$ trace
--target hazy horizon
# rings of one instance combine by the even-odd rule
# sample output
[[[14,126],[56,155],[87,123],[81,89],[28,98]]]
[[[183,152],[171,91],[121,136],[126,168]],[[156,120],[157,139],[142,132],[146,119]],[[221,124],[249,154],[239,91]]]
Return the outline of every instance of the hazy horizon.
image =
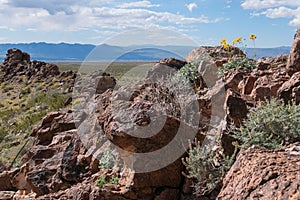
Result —
[[[116,0],[100,1],[90,0],[78,1],[62,0],[58,2],[53,0],[46,1],[30,0],[26,1],[14,0],[1,0],[0,5],[0,43],[27,43],[36,42],[59,43],[101,44],[112,39],[111,45],[126,46],[137,44],[172,45],[176,44],[190,46],[184,42],[188,39],[201,46],[217,46],[222,38],[226,38],[230,43],[234,38],[242,37],[247,39],[245,43],[248,47],[254,46],[249,39],[249,34],[257,34],[255,45],[261,48],[285,46],[291,46],[296,29],[300,24],[300,15],[298,11],[300,7],[300,3],[296,1],[251,0],[237,1],[227,0],[223,1],[207,0],[175,1],[149,0],[128,0],[122,1]],[[151,37],[146,38],[127,35],[125,39],[119,36],[137,30],[154,31]],[[155,30],[168,32],[169,37],[160,38],[160,34],[156,35]]]

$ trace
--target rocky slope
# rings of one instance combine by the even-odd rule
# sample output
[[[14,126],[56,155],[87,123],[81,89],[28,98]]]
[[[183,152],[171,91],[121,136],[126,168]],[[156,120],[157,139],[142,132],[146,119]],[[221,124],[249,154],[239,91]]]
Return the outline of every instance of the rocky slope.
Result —
[[[210,55],[210,60],[200,63],[196,85],[199,89],[194,96],[189,94],[189,88],[182,87],[178,92],[171,89],[175,86],[168,74],[174,75],[186,62],[173,59],[165,59],[149,70],[144,81],[134,85],[118,85],[115,79],[104,72],[94,72],[86,77],[81,76],[75,81],[73,97],[82,104],[54,112],[48,113],[30,134],[35,141],[22,157],[22,166],[0,172],[0,199],[128,199],[152,199],[156,200],[181,199],[300,199],[300,152],[298,143],[272,152],[257,146],[240,152],[234,164],[223,180],[222,188],[218,188],[205,196],[194,197],[192,188],[193,180],[186,178],[182,173],[185,169],[181,159],[186,157],[186,140],[195,138],[204,143],[210,139],[211,134],[219,130],[219,123],[225,126],[232,122],[237,126],[246,118],[248,111],[260,102],[273,97],[282,99],[287,102],[294,98],[298,104],[300,100],[300,72],[299,63],[300,51],[299,44],[300,40],[299,27],[290,55],[282,55],[272,58],[261,59],[256,62],[257,68],[251,71],[246,71],[241,69],[231,70],[221,80],[217,79],[216,68],[227,62],[230,55],[220,47],[204,47],[193,50],[186,58],[187,63],[197,59],[204,54]],[[12,72],[15,79],[22,70],[18,66],[24,65],[24,69],[37,77],[43,77],[35,64],[29,61],[29,56],[23,53],[17,59],[8,57],[5,62],[6,69],[4,79]],[[225,154],[229,155],[233,154],[232,136],[222,133],[222,144]],[[149,159],[137,155],[159,151]],[[240,57],[246,56],[236,48],[233,56]],[[172,150],[158,151],[171,144]],[[50,67],[51,74],[58,75],[54,67]],[[33,77],[28,75],[29,81]]]
[[[70,102],[70,92],[72,92],[76,74],[71,71],[61,73],[56,65],[34,60],[32,62],[28,54],[17,49],[8,50],[6,58],[0,66],[0,152],[0,163],[19,164],[19,157],[15,161],[14,159],[22,148],[27,149],[28,145],[33,141],[29,137],[31,130],[34,124],[41,120],[44,115],[53,110],[63,107]],[[20,153],[24,155],[24,150]]]

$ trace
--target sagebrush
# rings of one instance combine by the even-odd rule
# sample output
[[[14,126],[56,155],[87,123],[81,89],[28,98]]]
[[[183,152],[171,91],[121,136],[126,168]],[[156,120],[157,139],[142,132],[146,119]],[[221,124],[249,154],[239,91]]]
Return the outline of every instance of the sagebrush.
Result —
[[[283,101],[279,100],[272,99],[265,102],[260,106],[255,109],[250,111],[246,120],[244,121],[242,126],[233,130],[234,137],[239,140],[241,148],[245,149],[253,145],[256,145],[264,147],[268,149],[272,149],[279,148],[283,146],[300,140],[300,106],[295,104],[295,102],[285,105]]]
[[[194,193],[198,196],[208,194],[218,187],[222,181],[226,173],[230,168],[233,163],[236,153],[236,152],[230,157],[224,155],[221,147],[217,145],[217,148],[210,148],[207,146],[202,146],[199,142],[195,141],[195,145],[190,145],[187,158],[183,159],[183,164],[185,165],[188,172],[187,177],[192,179],[195,181],[194,188]]]

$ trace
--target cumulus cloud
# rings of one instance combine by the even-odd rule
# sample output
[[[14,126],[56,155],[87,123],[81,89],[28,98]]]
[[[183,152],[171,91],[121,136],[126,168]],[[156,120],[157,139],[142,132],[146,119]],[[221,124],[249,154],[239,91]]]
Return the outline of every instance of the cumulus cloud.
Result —
[[[97,29],[106,31],[106,29],[113,30],[119,30],[131,28],[142,28],[162,26],[172,26],[201,23],[215,23],[223,19],[220,18],[210,19],[205,15],[195,18],[169,12],[154,11],[149,8],[160,6],[149,1],[138,1],[130,3],[125,3],[121,4],[111,0],[104,3],[94,0],[83,0],[79,1],[67,0],[60,0],[59,4],[52,0],[29,0],[25,1],[21,0],[10,0],[9,3],[2,0],[0,0],[0,23],[4,26],[15,28],[22,28],[25,30],[36,30],[52,31],[56,30],[63,31],[93,30]]]
[[[295,16],[296,14],[295,12],[296,10],[285,7],[279,7],[277,8],[267,9],[267,10],[261,13],[262,14],[263,14],[270,18],[290,18]]]
[[[252,13],[252,16],[259,16],[263,15],[269,18],[275,19],[278,18],[289,18],[293,19],[288,24],[292,26],[296,26],[300,25],[300,1],[290,0],[246,0],[240,5],[245,9],[254,10],[254,13]]]
[[[198,7],[198,5],[194,2],[192,3],[186,4],[186,6],[190,12],[194,11],[192,10]]]

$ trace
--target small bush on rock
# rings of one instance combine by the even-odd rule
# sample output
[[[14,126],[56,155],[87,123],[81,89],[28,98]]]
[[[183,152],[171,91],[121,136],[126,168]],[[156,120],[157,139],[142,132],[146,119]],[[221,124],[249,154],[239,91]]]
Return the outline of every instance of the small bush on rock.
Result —
[[[257,67],[256,66],[253,60],[246,58],[238,58],[236,59],[231,61],[227,63],[223,64],[223,66],[218,69],[218,76],[220,77],[227,73],[229,70],[234,69],[240,68],[248,70],[252,70]]]
[[[101,187],[102,187],[106,184],[116,184],[114,185],[118,184],[118,183],[120,179],[119,177],[114,175],[110,177],[109,177],[105,175],[101,175],[97,181],[96,182],[96,186]]]
[[[111,149],[107,149],[103,154],[99,161],[99,168],[102,168],[109,169],[114,167],[115,163],[116,162],[114,157],[113,154],[113,150]]]
[[[205,195],[210,193],[219,186],[226,173],[230,168],[233,162],[236,152],[234,153],[232,157],[225,156],[222,151],[221,147],[217,146],[217,148],[209,148],[201,146],[200,142],[196,142],[194,146],[190,145],[187,158],[183,159],[183,164],[185,165],[188,172],[187,177],[193,179],[195,182],[194,189],[194,193],[198,196]]]
[[[232,131],[234,133],[234,137],[238,139],[240,143],[241,148],[245,149],[253,145],[256,145],[264,147],[268,149],[272,149],[279,148],[283,146],[300,140],[300,106],[295,104],[294,102],[289,105],[284,105],[283,101],[272,99],[269,101],[264,103],[260,106],[253,110],[248,114],[248,118],[244,121],[243,126]]]
[[[188,63],[179,70],[179,75],[190,81],[192,83],[197,79],[198,75],[198,67],[200,62],[199,61],[196,61]]]

